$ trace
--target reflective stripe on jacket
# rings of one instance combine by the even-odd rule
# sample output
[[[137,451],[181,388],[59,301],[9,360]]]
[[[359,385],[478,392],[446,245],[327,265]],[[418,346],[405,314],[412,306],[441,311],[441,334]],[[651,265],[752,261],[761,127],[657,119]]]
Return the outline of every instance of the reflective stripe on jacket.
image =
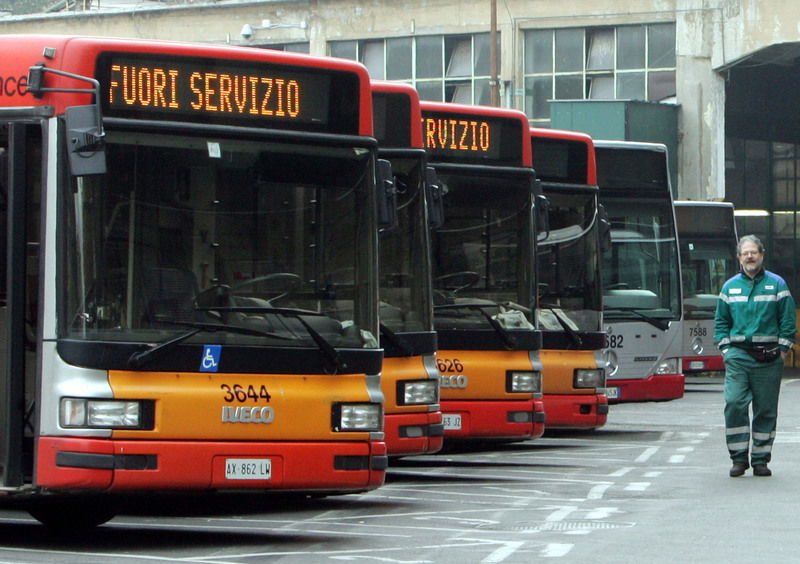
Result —
[[[778,275],[763,269],[753,280],[741,273],[729,279],[723,286],[717,303],[714,340],[721,350],[731,345],[746,347],[761,345],[777,344],[785,351],[789,350],[794,343],[796,330],[795,303],[784,279]]]

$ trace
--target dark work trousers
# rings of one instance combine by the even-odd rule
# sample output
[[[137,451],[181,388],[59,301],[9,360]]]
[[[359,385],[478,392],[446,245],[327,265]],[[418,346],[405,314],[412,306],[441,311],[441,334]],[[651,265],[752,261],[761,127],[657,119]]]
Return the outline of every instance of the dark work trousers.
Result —
[[[749,450],[751,464],[769,463],[776,431],[777,412],[781,380],[784,364],[783,359],[779,357],[775,362],[761,363],[752,358],[745,350],[730,346],[723,357],[726,369],[724,383],[726,441],[731,459],[736,462],[748,462]],[[752,429],[752,450],[750,452],[751,429],[749,410],[751,403],[753,408]]]

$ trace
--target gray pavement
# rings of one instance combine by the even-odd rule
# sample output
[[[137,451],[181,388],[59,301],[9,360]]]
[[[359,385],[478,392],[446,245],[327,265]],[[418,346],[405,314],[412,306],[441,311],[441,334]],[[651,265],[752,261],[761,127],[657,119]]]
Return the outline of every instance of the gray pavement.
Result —
[[[272,503],[257,496],[218,500],[154,499],[77,538],[54,535],[17,511],[0,511],[0,562],[81,564],[178,562],[210,564],[247,564],[264,562],[287,564],[353,561],[407,564],[521,564],[554,560],[565,563],[661,564],[686,563],[736,564],[800,562],[797,483],[800,478],[800,370],[790,369],[783,381],[772,477],[728,478],[729,462],[725,448],[721,379],[689,383],[683,400],[613,405],[606,426],[593,432],[553,432],[538,440],[406,459],[390,466],[386,486],[362,495]]]

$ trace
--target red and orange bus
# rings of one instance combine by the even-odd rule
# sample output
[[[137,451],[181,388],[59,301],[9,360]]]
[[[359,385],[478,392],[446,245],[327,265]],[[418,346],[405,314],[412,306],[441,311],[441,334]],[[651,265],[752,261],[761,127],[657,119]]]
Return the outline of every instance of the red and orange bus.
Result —
[[[540,436],[545,428],[541,400],[541,369],[537,356],[542,336],[535,326],[534,298],[536,285],[535,210],[536,195],[528,123],[524,113],[512,110],[422,101],[422,129],[428,161],[445,187],[443,198],[443,224],[432,232],[432,253],[434,297],[434,320],[439,346],[437,361],[441,377],[441,402],[445,426],[445,444],[451,439],[487,439],[524,440]]]
[[[539,325],[543,341],[540,359],[543,369],[543,396],[548,428],[599,428],[607,422],[608,402],[605,393],[605,371],[602,355],[605,339],[603,328],[601,268],[600,263],[602,237],[609,235],[599,210],[595,154],[591,137],[583,133],[551,129],[531,128],[531,137],[534,168],[548,202],[548,230],[540,230],[537,243],[539,267],[538,302]]]
[[[439,375],[435,360],[437,344],[433,323],[428,203],[436,184],[430,181],[419,123],[421,118],[418,93],[408,84],[372,81],[375,138],[379,141],[379,157],[391,163],[396,195],[397,223],[395,227],[382,230],[379,236],[380,258],[380,339],[384,354],[381,382],[384,398],[384,432],[389,457],[432,453],[441,449],[443,442],[442,414],[439,402]]]
[[[383,484],[387,462],[380,382],[382,355],[378,338],[378,228],[391,204],[377,189],[377,146],[373,136],[371,92],[367,71],[357,63],[266,50],[171,42],[50,36],[2,36],[0,73],[6,83],[0,105],[0,152],[9,172],[3,189],[2,302],[2,395],[0,461],[3,498],[21,503],[42,521],[58,527],[99,524],[114,516],[116,492],[264,490],[339,493],[369,490]]]

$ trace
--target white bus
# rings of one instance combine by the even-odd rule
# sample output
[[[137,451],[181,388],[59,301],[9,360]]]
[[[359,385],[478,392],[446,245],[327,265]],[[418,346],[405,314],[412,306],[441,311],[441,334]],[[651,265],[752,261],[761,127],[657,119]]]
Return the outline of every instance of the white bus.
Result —
[[[713,342],[714,318],[719,291],[726,280],[738,272],[738,262],[736,256],[737,237],[733,204],[729,202],[685,201],[674,201],[679,242],[684,302],[684,316],[681,352],[682,369],[685,376],[718,375],[725,371],[722,358]]]
[[[607,339],[604,355],[607,366],[607,395],[610,402],[673,399],[683,397],[684,380],[679,361],[682,309],[680,264],[669,175],[667,148],[661,144],[620,141],[595,141],[600,198],[611,224],[611,247],[603,255],[603,308]]]

